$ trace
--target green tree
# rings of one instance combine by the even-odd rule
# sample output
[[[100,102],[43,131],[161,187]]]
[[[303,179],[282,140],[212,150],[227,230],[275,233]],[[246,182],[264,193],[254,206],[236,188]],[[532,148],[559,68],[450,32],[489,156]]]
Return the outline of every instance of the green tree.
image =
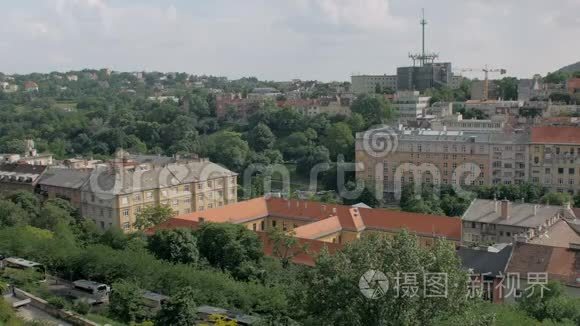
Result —
[[[242,139],[241,134],[230,131],[221,131],[208,137],[207,143],[207,147],[209,151],[209,156],[212,161],[222,164],[236,171],[240,171],[245,167],[246,161],[250,152],[248,143]]]
[[[353,102],[351,106],[351,112],[360,114],[364,118],[366,126],[364,127],[369,127],[373,125],[381,124],[392,118],[393,114],[390,105],[383,97],[364,94],[356,98]]]
[[[336,158],[340,154],[344,155],[346,160],[350,160],[354,159],[354,140],[353,133],[349,125],[343,122],[339,122],[332,125],[326,132],[326,134],[322,141],[323,145],[328,149],[332,158]]]
[[[268,126],[262,123],[257,124],[248,134],[248,142],[251,148],[256,151],[259,152],[270,149],[273,147],[276,139],[274,135]]]
[[[39,213],[40,205],[40,199],[33,193],[29,191],[18,191],[11,194],[6,198],[23,208],[28,214],[32,218],[36,217]]]
[[[433,248],[427,249],[420,247],[417,238],[404,231],[395,236],[393,240],[383,236],[371,235],[350,243],[341,251],[331,255],[324,250],[316,261],[316,266],[304,272],[296,286],[296,295],[308,324],[327,325],[432,325],[435,320],[460,314],[470,305],[467,296],[467,275],[462,271],[461,264],[455,252],[454,244],[445,240],[437,240]],[[427,280],[436,273],[446,273],[447,281],[446,296],[437,298],[426,296],[422,289],[433,291]],[[416,296],[402,296],[404,289],[396,288],[395,277],[400,277],[404,272],[416,276],[418,292]],[[374,271],[379,271],[386,276],[389,286],[380,287],[374,282],[367,282],[371,287],[368,295],[374,295],[372,300],[361,294],[360,284],[364,284],[363,274],[369,279],[377,275]]]
[[[154,253],[156,257],[176,263],[193,264],[197,263],[199,256],[199,252],[197,246],[197,240],[190,229],[176,229],[174,230],[162,230],[158,231],[148,239],[148,248],[150,252]]]
[[[157,324],[162,325],[167,325],[184,326],[195,325],[197,321],[197,305],[194,299],[198,297],[198,293],[191,287],[186,287],[170,299],[167,303],[163,304],[162,309],[160,310],[156,319]]]
[[[276,258],[280,259],[283,268],[287,268],[292,261],[293,258],[300,254],[307,252],[308,246],[306,245],[302,245],[299,240],[295,235],[295,231],[290,231],[288,232],[279,228],[274,228],[268,229],[268,239],[272,242],[273,254]]]
[[[141,212],[137,214],[135,223],[134,227],[140,230],[146,229],[165,222],[176,215],[176,212],[168,205],[161,205],[155,206],[145,207]]]
[[[262,243],[255,232],[252,232],[242,225],[231,224],[227,223],[203,223],[197,233],[198,245],[200,254],[213,266],[232,273],[236,277],[242,279],[250,277],[244,269],[249,264],[258,265],[263,256]]]
[[[7,200],[0,200],[0,227],[7,227],[19,225],[26,225],[30,221],[30,217],[24,209],[19,205]]]
[[[571,298],[565,294],[562,284],[555,281],[551,281],[546,285],[535,285],[529,288],[523,293],[522,297],[518,303],[519,308],[539,321],[550,320],[557,322],[571,321],[580,324],[580,300]]]
[[[46,201],[43,205],[38,216],[32,221],[32,225],[41,228],[51,230],[55,230],[57,225],[61,222],[68,224],[73,223],[73,218],[68,210],[64,209],[58,204],[59,202],[50,201]]]
[[[133,323],[137,321],[141,321],[145,316],[143,292],[136,283],[124,280],[117,282],[112,285],[112,291],[109,298],[110,302],[109,307],[110,314],[117,319],[126,323]]]
[[[559,206],[566,204],[573,204],[573,200],[571,195],[568,193],[551,192],[546,194],[541,198],[541,202],[548,205],[561,205]]]
[[[499,87],[500,97],[505,100],[517,100],[518,98],[518,79],[514,77],[505,77],[498,81]]]

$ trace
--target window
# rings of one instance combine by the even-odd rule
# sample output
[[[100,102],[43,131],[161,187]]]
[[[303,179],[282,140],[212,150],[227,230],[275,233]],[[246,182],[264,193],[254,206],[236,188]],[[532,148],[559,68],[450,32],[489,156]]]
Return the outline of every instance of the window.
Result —
[[[264,230],[265,228],[265,222],[262,220],[260,223],[260,230]]]
[[[558,174],[563,174],[564,172],[564,168],[558,168]]]
[[[506,232],[506,236],[509,237],[511,237],[511,232]]]
[[[183,187],[184,192],[189,192],[190,190],[190,185],[184,185],[184,189]]]
[[[162,196],[165,197],[167,196],[167,191],[166,190],[162,190]]]
[[[151,192],[147,192],[146,195],[146,197],[148,200],[153,198],[153,193]]]
[[[128,217],[129,215],[129,209],[124,209],[122,212],[122,213],[124,217]]]
[[[273,220],[272,223],[272,227],[274,227],[275,229],[276,225],[276,220]]]
[[[122,226],[123,229],[128,230],[130,226],[130,223],[128,222],[124,222]]]
[[[255,223],[254,222],[252,226],[253,230],[253,231],[257,231],[257,224]]]
[[[197,189],[200,190],[202,189],[202,184],[200,183],[197,184]]]
[[[134,194],[133,200],[136,201],[140,201],[141,199],[141,194],[139,193],[135,193],[137,194]]]
[[[575,173],[575,169],[573,168],[569,168],[569,173],[570,175],[574,175]]]
[[[537,164],[539,163],[539,157],[534,157],[534,163]]]
[[[212,186],[212,181],[210,180],[211,181],[207,181],[207,185],[210,189]]]
[[[172,201],[174,202],[173,203],[172,202],[173,206],[178,206],[179,202],[180,201],[176,199]]]

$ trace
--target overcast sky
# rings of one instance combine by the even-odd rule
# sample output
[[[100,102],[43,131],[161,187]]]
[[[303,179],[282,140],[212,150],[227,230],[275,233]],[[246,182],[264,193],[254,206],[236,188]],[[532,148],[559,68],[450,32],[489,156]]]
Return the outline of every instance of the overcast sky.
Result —
[[[43,72],[106,67],[122,71],[182,71],[195,74],[211,74],[231,77],[255,76],[261,79],[288,80],[294,78],[328,80],[349,80],[352,73],[380,73],[395,74],[397,66],[409,64],[408,52],[420,50],[420,11],[425,8],[427,20],[427,48],[440,54],[441,61],[451,61],[455,68],[477,68],[486,64],[507,69],[510,76],[529,77],[535,73],[545,73],[580,60],[580,0],[281,0],[53,0],[0,1],[0,71],[11,73]]]

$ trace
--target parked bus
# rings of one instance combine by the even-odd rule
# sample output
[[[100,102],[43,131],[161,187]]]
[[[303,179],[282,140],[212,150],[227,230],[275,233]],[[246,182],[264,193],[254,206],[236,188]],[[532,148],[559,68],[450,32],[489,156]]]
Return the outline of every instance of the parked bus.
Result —
[[[90,294],[92,299],[93,299],[98,303],[108,300],[108,296],[110,292],[110,288],[108,285],[96,282],[85,280],[78,280],[73,282],[73,287],[77,290]]]
[[[16,257],[9,257],[2,259],[1,264],[2,268],[9,269],[15,269],[19,270],[32,271],[38,275],[39,281],[46,281],[46,270],[44,265],[36,262],[31,261]]]

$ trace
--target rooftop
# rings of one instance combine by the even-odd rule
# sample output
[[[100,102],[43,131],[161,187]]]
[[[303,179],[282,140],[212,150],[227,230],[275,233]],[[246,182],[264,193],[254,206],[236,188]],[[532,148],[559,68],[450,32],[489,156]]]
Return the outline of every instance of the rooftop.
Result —
[[[505,272],[512,255],[512,244],[508,245],[504,245],[499,251],[490,250],[479,248],[474,248],[460,247],[457,252],[458,255],[462,262],[464,268],[475,274],[486,274],[492,276],[498,276],[505,275]]]
[[[86,182],[87,182],[92,172],[85,170],[78,170],[62,168],[49,168],[41,177],[38,183],[42,185],[65,188],[69,188],[78,189]]]
[[[311,222],[296,229],[298,236],[315,238],[322,235],[344,230],[354,231],[369,230],[398,231],[406,229],[419,235],[437,237],[445,237],[449,239],[459,241],[461,237],[461,222],[459,218],[405,212],[383,209],[373,209],[353,207],[345,205],[326,204],[321,202],[300,200],[288,200],[281,198],[257,198],[211,209],[178,216],[179,219],[199,222],[201,217],[206,222],[220,222],[242,223],[269,216],[289,218]]]
[[[565,220],[560,220],[550,227],[546,234],[542,235],[531,240],[530,243],[534,244],[538,244],[557,247],[569,248],[571,244],[576,244],[580,245],[580,224]],[[575,230],[576,227],[579,230]]]
[[[542,205],[537,205],[525,203],[518,203],[510,202],[509,214],[509,218],[501,218],[501,209],[502,201],[497,201],[492,200],[476,199],[471,204],[462,217],[463,220],[483,223],[505,225],[516,226],[530,228],[536,228],[543,224],[547,220],[560,213],[564,208],[560,206]],[[536,211],[533,207],[537,206]]]
[[[563,126],[541,126],[537,127],[533,127],[531,133],[531,143],[550,144],[571,144],[580,145],[580,128],[575,127]]]
[[[526,278],[529,273],[548,273],[549,279],[555,279],[560,280],[571,286],[580,286],[580,252],[571,249],[528,243],[516,243],[513,254],[508,267],[507,272],[512,273],[519,273],[522,278]]]

